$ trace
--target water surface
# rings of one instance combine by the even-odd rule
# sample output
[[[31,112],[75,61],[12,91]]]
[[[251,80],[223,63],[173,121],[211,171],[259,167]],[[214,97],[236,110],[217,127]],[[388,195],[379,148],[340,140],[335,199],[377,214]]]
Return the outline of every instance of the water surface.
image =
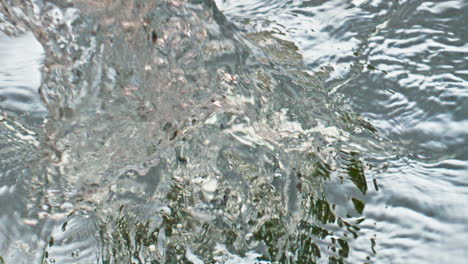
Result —
[[[468,249],[464,240],[468,235],[468,167],[467,128],[468,33],[466,29],[468,6],[464,1],[229,1],[86,1],[44,1],[0,2],[0,158],[0,263],[223,263],[466,263]]]

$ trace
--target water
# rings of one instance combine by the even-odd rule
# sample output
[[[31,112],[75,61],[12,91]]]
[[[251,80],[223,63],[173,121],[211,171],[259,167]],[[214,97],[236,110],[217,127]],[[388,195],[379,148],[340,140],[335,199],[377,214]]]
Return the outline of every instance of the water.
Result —
[[[468,4],[463,1],[230,1],[192,1],[176,0],[154,1],[6,1],[0,2],[0,90],[0,263],[21,263],[465,263],[468,256],[465,240],[468,236],[467,133],[468,32],[466,28]]]

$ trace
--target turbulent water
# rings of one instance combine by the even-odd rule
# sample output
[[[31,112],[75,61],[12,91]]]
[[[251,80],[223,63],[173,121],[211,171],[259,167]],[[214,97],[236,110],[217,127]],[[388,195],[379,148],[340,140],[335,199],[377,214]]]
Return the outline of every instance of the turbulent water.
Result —
[[[319,1],[287,0],[69,0],[1,0],[0,9],[0,93],[0,263],[376,263],[465,263],[468,258],[468,120],[468,5],[465,1],[343,0]]]

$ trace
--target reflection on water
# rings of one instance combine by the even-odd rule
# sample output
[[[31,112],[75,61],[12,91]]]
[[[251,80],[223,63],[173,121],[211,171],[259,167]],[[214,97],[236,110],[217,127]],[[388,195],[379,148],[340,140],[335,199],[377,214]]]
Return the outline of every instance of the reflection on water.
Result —
[[[426,1],[215,1],[166,0],[162,1],[4,1],[0,3],[0,28],[6,35],[0,37],[0,191],[0,263],[396,263],[462,263],[466,258],[467,185],[466,112],[466,46],[468,33],[463,27],[468,7],[463,1],[436,2]]]

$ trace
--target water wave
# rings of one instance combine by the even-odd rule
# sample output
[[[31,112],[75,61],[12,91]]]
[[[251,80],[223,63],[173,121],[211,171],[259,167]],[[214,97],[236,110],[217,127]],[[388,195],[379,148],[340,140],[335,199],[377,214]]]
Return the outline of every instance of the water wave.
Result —
[[[405,43],[413,41],[435,46],[436,37],[413,36],[411,29],[405,30],[407,41],[393,25],[412,8],[436,14],[455,11],[447,6],[394,1],[329,1],[325,3],[306,1],[250,1],[246,4],[207,0],[121,1],[4,1],[0,3],[0,30],[12,37],[31,32],[43,47],[40,91],[5,84],[0,91],[2,157],[10,156],[1,162],[1,199],[19,199],[0,215],[2,223],[9,223],[10,227],[0,229],[0,256],[8,263],[306,263],[391,262],[390,255],[403,244],[399,239],[427,231],[420,239],[434,240],[432,229],[441,230],[443,225],[435,220],[427,229],[402,228],[401,233],[391,234],[392,219],[402,214],[408,214],[408,221],[431,221],[432,208],[424,198],[414,200],[395,191],[409,183],[403,180],[408,173],[415,174],[413,186],[422,198],[425,188],[436,188],[429,175],[443,172],[455,183],[463,182],[463,177],[453,178],[451,168],[465,166],[458,161],[466,152],[458,150],[448,156],[432,158],[407,149],[409,138],[418,147],[432,147],[442,143],[409,136],[437,126],[437,120],[448,119],[443,116],[424,119],[433,108],[419,101],[416,108],[410,103],[414,92],[434,91],[431,85],[450,85],[443,93],[463,93],[464,72],[447,73],[451,68],[441,67],[424,88],[421,81],[426,71],[418,51],[405,50]],[[454,116],[463,112],[463,103],[453,112],[451,96],[432,99],[448,107],[445,115],[453,115],[452,132],[442,144],[449,147],[464,141],[463,118]],[[406,89],[369,89],[368,79],[385,84],[397,83]],[[457,46],[452,52],[456,54],[463,48],[462,36],[454,32],[446,45]],[[442,30],[424,25],[426,34],[442,34]],[[415,66],[410,74],[402,56],[407,56]],[[388,53],[385,48],[400,44],[397,54]],[[460,214],[456,226],[463,231],[462,220],[467,216]],[[32,122],[23,112],[38,113]],[[388,237],[377,237],[380,228]],[[389,206],[395,211],[381,211]]]

